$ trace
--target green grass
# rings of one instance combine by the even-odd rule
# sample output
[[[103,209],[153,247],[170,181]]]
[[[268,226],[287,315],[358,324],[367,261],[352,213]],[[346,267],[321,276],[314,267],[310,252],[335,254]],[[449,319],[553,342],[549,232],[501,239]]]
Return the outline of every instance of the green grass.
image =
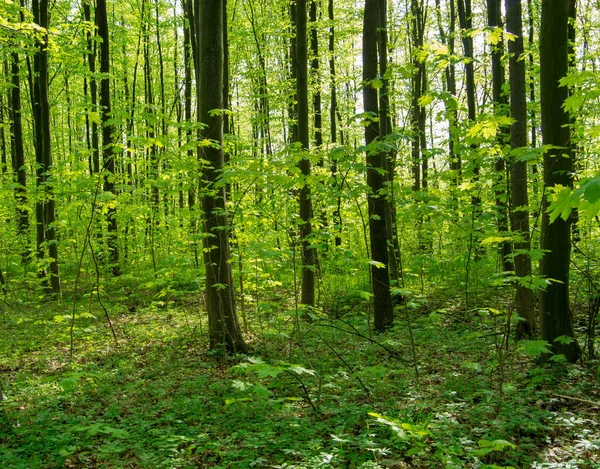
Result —
[[[411,312],[420,379],[417,383],[406,324],[399,313],[396,328],[369,341],[365,313],[356,309],[339,320],[326,316],[311,323],[303,323],[301,337],[294,329],[293,312],[266,307],[261,318],[251,317],[250,350],[247,356],[223,357],[206,350],[206,320],[195,296],[180,297],[176,303],[153,303],[150,293],[138,292],[135,311],[129,312],[131,299],[115,297],[106,303],[119,341],[114,342],[102,310],[94,301],[78,306],[72,358],[69,333],[72,303],[14,301],[5,311],[2,330],[0,371],[6,399],[2,402],[0,468],[246,468],[255,467],[302,468],[326,467],[439,468],[530,467],[600,468],[600,426],[592,403],[600,401],[597,363],[539,365],[521,345],[509,341],[508,351],[499,346],[505,321],[483,309],[467,325],[459,314],[446,309],[432,315],[424,299]]]

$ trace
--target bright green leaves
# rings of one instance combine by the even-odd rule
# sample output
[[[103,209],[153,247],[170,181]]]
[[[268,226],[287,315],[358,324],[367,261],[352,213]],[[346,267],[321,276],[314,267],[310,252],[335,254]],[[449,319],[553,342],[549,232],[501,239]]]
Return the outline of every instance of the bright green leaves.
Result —
[[[571,91],[569,96],[565,101],[563,106],[566,112],[580,112],[586,103],[596,101],[600,96],[600,75],[594,71],[574,71],[559,81],[560,86],[568,87]]]
[[[495,115],[487,114],[489,115],[484,115],[468,129],[466,136],[469,143],[477,143],[478,141],[485,140],[495,139],[498,133],[501,128],[510,126],[515,121],[511,117],[494,114]]]
[[[554,186],[551,201],[548,209],[551,223],[559,217],[565,220],[570,216],[573,208],[579,209],[580,216],[582,216],[586,219],[593,219],[600,211],[600,173],[594,177],[584,180],[577,189],[574,190],[568,187],[560,186]]]
[[[494,451],[502,451],[507,448],[511,449],[515,449],[516,445],[505,440],[494,440],[492,441],[488,440],[482,439],[478,441],[479,449],[471,450],[470,454],[477,456],[484,456]]]

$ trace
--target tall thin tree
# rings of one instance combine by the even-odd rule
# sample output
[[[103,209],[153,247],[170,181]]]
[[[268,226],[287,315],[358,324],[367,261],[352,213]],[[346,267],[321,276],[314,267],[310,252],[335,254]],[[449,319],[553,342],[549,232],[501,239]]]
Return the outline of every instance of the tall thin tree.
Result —
[[[303,305],[311,306],[315,305],[315,248],[311,245],[312,227],[312,203],[310,182],[311,168],[309,153],[310,140],[309,121],[308,75],[307,4],[307,0],[296,0],[296,55],[295,59],[296,81],[297,113],[297,135],[301,148],[299,167],[303,178],[303,182],[299,191],[300,231],[302,254],[302,288],[301,301]]]
[[[367,147],[367,185],[369,186],[368,203],[371,260],[371,274],[374,299],[374,323],[375,329],[381,331],[393,325],[393,308],[391,299],[385,219],[385,152],[380,151],[377,141],[380,135],[377,85],[376,80],[378,76],[377,32],[379,24],[378,9],[378,0],[365,0],[363,32],[363,98],[364,108],[368,121],[365,126],[365,139]]]
[[[35,145],[37,169],[37,184],[42,190],[43,196],[36,204],[37,244],[38,255],[44,257],[44,243],[47,247],[50,260],[49,267],[49,285],[52,293],[59,294],[61,289],[58,260],[58,244],[56,236],[55,215],[55,199],[49,183],[52,169],[52,148],[49,95],[48,48],[49,34],[49,0],[32,0],[32,6],[34,21],[41,29],[41,33],[37,37],[37,48],[34,58],[34,90],[32,94],[34,101],[32,105],[35,118]],[[41,275],[46,275],[46,271],[42,268]]]
[[[513,231],[518,238],[514,243],[515,251],[514,263],[516,276],[522,279],[531,276],[532,271],[531,258],[529,254],[530,247],[529,210],[527,170],[527,163],[518,157],[519,149],[525,148],[527,144],[527,117],[525,61],[522,21],[522,13],[521,0],[506,0],[506,23],[507,31],[513,35],[513,40],[509,42],[510,103],[511,117],[515,120],[511,127],[511,145],[514,154],[510,161],[511,175],[511,194],[512,198],[511,217]],[[534,291],[521,282],[517,282],[515,304],[517,314],[524,319],[517,324],[517,335],[521,337],[533,337],[536,325],[535,304]]]
[[[116,174],[115,167],[115,129],[112,123],[112,117],[110,82],[110,42],[108,24],[106,0],[97,0],[96,7],[96,21],[98,29],[98,34],[101,39],[100,50],[100,71],[102,75],[100,82],[100,98],[102,130],[102,165],[104,173],[104,190],[116,197],[115,178]],[[108,233],[107,243],[110,255],[110,262],[113,275],[120,275],[118,237],[117,213],[116,204],[110,204],[107,211]]]
[[[207,162],[202,175],[204,190],[202,196],[202,207],[204,219],[204,261],[206,272],[206,303],[209,319],[210,348],[223,350],[232,353],[244,351],[245,347],[236,311],[228,230],[228,220],[226,212],[225,187],[218,184],[224,164],[223,139],[223,87],[224,81],[223,0],[198,0],[196,24],[196,50],[198,54],[196,74],[197,86],[198,121],[206,125],[200,130],[201,138],[211,141],[215,144],[198,147],[198,158]]]
[[[540,295],[540,321],[542,338],[550,343],[554,352],[562,354],[571,362],[577,361],[582,353],[574,335],[569,297],[569,274],[571,243],[570,234],[571,219],[558,218],[552,224],[547,211],[548,203],[547,194],[556,186],[572,187],[573,183],[572,177],[573,165],[570,136],[569,117],[563,106],[568,94],[568,88],[559,85],[559,80],[568,74],[568,34],[569,0],[542,0],[542,6],[540,36],[540,88],[543,145],[552,146],[544,153],[544,177],[545,193],[543,204],[541,235],[541,247],[545,252],[540,264],[540,273],[550,282]]]

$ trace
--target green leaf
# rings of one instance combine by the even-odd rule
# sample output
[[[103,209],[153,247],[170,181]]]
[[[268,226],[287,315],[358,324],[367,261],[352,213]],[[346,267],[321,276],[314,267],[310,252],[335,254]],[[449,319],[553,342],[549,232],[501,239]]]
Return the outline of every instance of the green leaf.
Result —
[[[291,365],[289,369],[289,371],[291,371],[298,374],[307,374],[312,375],[314,376],[316,372],[313,370],[305,368],[299,365]]]
[[[561,344],[567,345],[573,343],[574,339],[573,337],[565,335],[563,335],[556,337],[554,340],[554,342]]]
[[[531,340],[525,342],[522,348],[523,353],[527,355],[532,357],[537,358],[543,354],[551,353],[550,345],[547,341],[543,340]]]
[[[253,391],[258,397],[263,398],[268,398],[272,393],[272,391],[271,391],[264,386],[262,385],[258,385],[254,387]]]
[[[257,367],[256,371],[259,378],[276,377],[284,371],[284,369],[280,367],[268,365],[269,364],[265,364]]]

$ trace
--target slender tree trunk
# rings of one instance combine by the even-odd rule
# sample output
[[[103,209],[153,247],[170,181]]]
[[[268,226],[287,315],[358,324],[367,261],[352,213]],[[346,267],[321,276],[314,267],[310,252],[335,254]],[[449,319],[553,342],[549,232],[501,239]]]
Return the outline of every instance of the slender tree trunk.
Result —
[[[108,27],[107,10],[106,0],[97,0],[96,7],[96,21],[98,29],[98,34],[101,39],[100,50],[100,71],[102,75],[100,83],[100,97],[102,132],[102,163],[104,174],[104,190],[116,197],[115,180],[115,147],[114,126],[111,122],[112,116],[110,89],[110,44]],[[120,275],[118,237],[117,210],[115,204],[110,204],[107,211],[108,233],[107,242],[110,255],[110,265],[113,275]]]
[[[330,84],[330,133],[331,142],[334,147],[337,142],[337,115],[338,111],[337,106],[337,90],[335,60],[335,33],[334,10],[334,4],[333,0],[328,0],[329,38],[328,44],[329,60]],[[334,189],[338,194],[336,198],[336,204],[333,213],[333,223],[335,227],[335,246],[340,246],[342,242],[341,234],[342,230],[343,222],[341,214],[341,191],[340,182],[338,179],[338,165],[337,158],[332,155],[331,162],[331,173],[334,183]]]
[[[542,0],[540,39],[540,90],[543,145],[553,145],[544,155],[544,172],[545,194],[557,185],[571,188],[573,184],[572,177],[573,165],[568,112],[564,110],[563,105],[568,95],[568,88],[559,86],[559,80],[568,74],[568,26],[569,0]],[[541,248],[546,252],[540,264],[541,274],[551,282],[540,295],[540,321],[542,338],[550,343],[554,353],[564,354],[569,362],[577,362],[582,352],[574,336],[569,299],[569,270],[571,245],[570,238],[570,217],[566,220],[559,218],[551,223],[547,211],[548,201],[545,195],[543,202],[541,234]],[[569,342],[555,340],[563,335],[573,339]]]
[[[379,110],[380,136],[384,140],[392,131],[389,100],[390,94],[390,86],[388,76],[388,44],[387,21],[387,0],[379,0],[378,9],[378,32],[377,36],[378,46],[379,75],[382,81],[382,85],[379,91]],[[399,251],[396,227],[396,215],[394,195],[395,151],[388,151],[384,154],[386,195],[384,199],[385,209],[385,220],[390,279],[397,286],[401,276],[399,266]]]
[[[91,152],[91,157],[92,161],[91,168],[92,173],[98,174],[100,171],[100,154],[99,141],[98,124],[95,118],[90,119],[90,114],[98,112],[97,99],[96,62],[96,43],[93,39],[92,32],[88,31],[86,33],[87,50],[85,54],[87,58],[89,70],[89,90],[91,103],[91,107],[86,114],[86,121],[87,133],[92,139],[88,138],[88,148]],[[84,20],[91,25],[91,8],[88,0],[84,0],[82,4],[84,16]]]
[[[500,154],[495,159],[494,172],[494,187],[493,185],[498,230],[502,236],[506,236],[509,229],[508,225],[507,180],[505,158],[502,150],[509,140],[505,130],[501,130],[499,137]],[[507,114],[507,97],[503,90],[505,83],[505,72],[502,57],[504,53],[504,41],[502,37],[499,42],[491,45],[492,82],[494,109],[495,114],[501,116]],[[501,0],[487,0],[488,26],[492,28],[502,28],[501,13]],[[500,244],[499,253],[502,259],[503,271],[508,272],[513,271],[513,264],[511,259],[512,249],[510,241],[505,241]]]
[[[201,137],[217,142],[218,146],[198,147],[198,156],[209,163],[203,173],[203,183],[207,188],[202,197],[202,207],[204,214],[204,260],[206,271],[206,303],[209,319],[210,348],[223,350],[232,353],[243,352],[245,347],[237,317],[231,263],[231,257],[227,225],[225,188],[216,184],[224,165],[223,138],[223,116],[211,114],[212,109],[223,109],[224,60],[223,29],[223,0],[198,0],[198,15],[196,24],[198,63],[196,78],[197,83],[198,120],[207,126],[201,130]]]
[[[22,262],[28,262],[29,252],[28,231],[29,233],[29,215],[27,209],[27,195],[26,191],[27,183],[27,172],[24,149],[22,121],[22,114],[20,88],[20,74],[19,55],[14,51],[11,55],[11,65],[10,74],[12,87],[10,91],[9,105],[10,129],[12,163],[13,171],[16,177],[15,196],[17,204],[18,230],[19,235],[25,244],[25,247],[22,258]]]
[[[0,173],[5,174],[8,170],[7,147],[7,142],[5,128],[4,126],[0,126],[0,152],[1,156],[0,167]],[[4,95],[0,95],[0,122],[5,122],[5,116]],[[8,75],[8,67],[6,61],[5,64],[6,72]]]
[[[527,124],[526,87],[521,0],[506,0],[507,24],[507,31],[514,35],[514,40],[510,41],[508,47],[510,55],[509,64],[511,98],[510,102],[511,116],[514,120],[511,130],[511,146],[515,152],[527,146]],[[529,254],[530,247],[527,163],[513,156],[511,160],[512,228],[518,239],[514,244],[517,254],[514,259],[516,276],[522,278],[530,277],[532,273],[531,258]],[[515,306],[517,314],[525,320],[517,322],[517,337],[533,337],[536,328],[535,299],[533,290],[517,282],[516,289]]]
[[[455,130],[457,119],[456,84],[455,73],[455,65],[453,61],[449,61],[445,69],[445,84],[446,90],[449,96],[445,104],[446,116],[448,120],[448,145],[450,169],[453,173],[452,182],[454,186],[458,186],[461,176],[461,161],[460,154],[455,151],[455,144],[456,132]],[[440,4],[440,0],[435,0],[436,2],[438,27],[441,40],[448,48],[448,53],[451,58],[455,53],[455,41],[456,19],[455,5],[454,0],[448,0],[450,18],[449,31],[445,32],[443,24]]]
[[[49,5],[48,0],[33,0],[32,5],[34,20],[44,31],[38,41],[38,49],[34,58],[35,81],[35,96],[34,111],[39,112],[36,130],[36,162],[38,163],[37,178],[38,185],[43,188],[44,200],[37,203],[36,209],[38,228],[38,253],[43,254],[42,243],[46,242],[50,259],[49,269],[50,279],[50,288],[52,293],[59,294],[61,290],[58,261],[58,246],[56,237],[55,218],[55,201],[54,196],[48,184],[49,177],[52,170],[52,156],[49,95],[48,94],[48,43],[49,37],[48,33],[49,21],[48,9]]]
[[[464,53],[466,60],[464,65],[465,71],[465,76],[467,101],[468,119],[472,125],[476,120],[476,99],[475,86],[474,63],[473,38],[471,31],[473,26],[472,21],[471,0],[457,0],[458,12]],[[479,178],[480,167],[475,155],[473,155],[474,161],[472,162],[473,180],[477,182]],[[472,195],[471,202],[478,214],[480,210],[481,200],[479,195]],[[471,145],[474,154],[477,145]]]
[[[380,132],[378,118],[379,113],[377,90],[373,83],[378,74],[377,31],[379,23],[378,8],[378,0],[366,0],[364,14],[363,45],[363,100],[365,112],[369,115],[369,121],[365,127],[365,139],[367,147],[367,183],[369,187],[368,203],[371,261],[371,272],[374,300],[374,325],[376,330],[382,331],[393,324],[393,308],[391,300],[385,218],[385,202],[384,198],[385,180],[385,154],[373,145],[379,137]]]
[[[312,224],[312,206],[311,189],[309,180],[311,173],[311,165],[309,155],[309,142],[310,138],[309,129],[308,80],[307,74],[308,54],[307,27],[307,0],[296,0],[296,55],[295,59],[296,79],[296,90],[298,110],[297,119],[298,142],[301,146],[301,155],[299,166],[304,180],[299,191],[300,231],[302,250],[302,290],[301,301],[303,305],[314,306],[315,302],[315,249],[311,246]]]

